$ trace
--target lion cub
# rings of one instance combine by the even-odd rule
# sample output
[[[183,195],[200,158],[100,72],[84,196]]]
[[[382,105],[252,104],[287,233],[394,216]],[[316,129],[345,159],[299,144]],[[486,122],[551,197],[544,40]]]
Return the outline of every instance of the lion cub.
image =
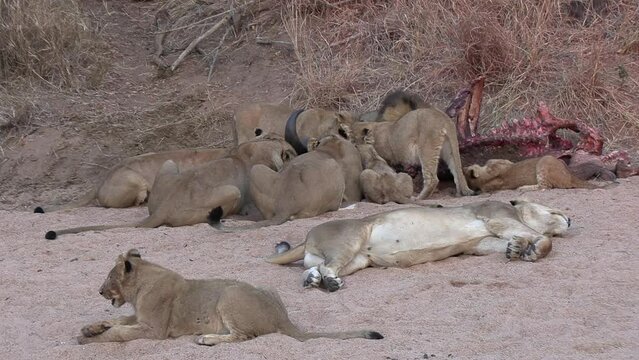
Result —
[[[121,342],[144,338],[151,339],[163,339],[189,335],[198,335],[196,342],[202,345],[215,345],[220,343],[244,341],[261,335],[279,332],[301,341],[320,337],[342,339],[356,338],[383,339],[383,335],[374,331],[361,331],[318,333],[303,332],[289,320],[286,309],[279,296],[274,290],[262,289],[240,281],[221,279],[197,280],[185,279],[177,273],[141,259],[139,252],[132,248],[126,254],[120,255],[99,292],[117,308],[128,302],[136,309],[134,315],[99,322],[83,327],[78,342],[84,344],[95,342]]]
[[[556,188],[568,189],[573,188],[585,188],[589,189],[600,188],[601,186],[582,180],[573,175],[563,161],[550,155],[528,159],[516,163],[503,159],[489,159],[483,167],[476,164],[464,168],[464,174],[471,188],[485,192],[516,189],[525,190],[532,190]]]
[[[413,183],[412,179],[408,174],[395,172],[382,157],[378,154],[373,145],[374,139],[370,136],[366,136],[363,144],[356,145],[361,155],[362,164],[364,168],[359,177],[360,185],[365,196],[369,201],[380,204],[384,204],[391,201],[402,204],[412,202],[411,197],[413,193]]]

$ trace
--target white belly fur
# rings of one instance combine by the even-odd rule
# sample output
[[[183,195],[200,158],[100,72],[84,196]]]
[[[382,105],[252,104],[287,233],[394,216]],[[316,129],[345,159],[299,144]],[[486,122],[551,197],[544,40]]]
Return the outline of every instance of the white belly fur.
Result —
[[[478,219],[467,209],[455,208],[449,209],[410,208],[385,214],[375,219],[371,232],[368,245],[364,251],[369,257],[373,265],[382,266],[409,266],[420,263],[439,260],[444,258],[462,253],[469,243],[474,243],[491,234],[486,227],[484,221]]]

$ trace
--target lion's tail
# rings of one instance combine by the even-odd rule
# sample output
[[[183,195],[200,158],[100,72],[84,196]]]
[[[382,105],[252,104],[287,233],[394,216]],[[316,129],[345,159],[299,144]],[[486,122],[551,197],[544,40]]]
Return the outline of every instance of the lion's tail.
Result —
[[[105,230],[117,228],[135,227],[148,228],[153,228],[161,225],[165,222],[162,217],[157,215],[157,211],[156,213],[137,223],[120,224],[110,225],[104,225],[88,226],[71,228],[59,230],[55,230],[47,231],[45,235],[45,239],[50,240],[56,239],[59,235],[70,234],[74,234],[88,231]]]
[[[277,264],[281,265],[291,263],[303,259],[305,255],[305,243],[303,242],[294,248],[282,253],[273,255],[267,258],[266,261],[270,263]]]
[[[88,205],[89,203],[93,202],[97,195],[97,188],[94,188],[80,197],[80,198],[67,204],[63,205],[49,206],[45,207],[41,206],[37,206],[34,210],[34,213],[42,213],[54,211],[71,209]]]
[[[319,338],[346,339],[360,338],[377,340],[385,337],[377,331],[367,330],[356,331],[334,332],[304,332],[299,329],[289,321],[285,329],[280,329],[280,332],[301,341],[305,341],[310,339]]]
[[[288,220],[288,216],[278,216],[268,220],[259,221],[252,224],[248,225],[233,227],[228,227],[224,226],[221,222],[223,215],[223,211],[222,207],[218,206],[211,211],[207,217],[207,221],[209,225],[221,231],[226,232],[234,232],[254,229],[258,229],[264,227],[278,225],[282,224]]]

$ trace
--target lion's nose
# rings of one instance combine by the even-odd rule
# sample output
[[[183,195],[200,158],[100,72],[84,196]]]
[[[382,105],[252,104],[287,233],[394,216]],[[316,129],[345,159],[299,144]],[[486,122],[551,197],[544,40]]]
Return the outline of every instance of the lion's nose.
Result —
[[[567,220],[567,224],[569,228],[571,225],[571,220],[568,216]]]

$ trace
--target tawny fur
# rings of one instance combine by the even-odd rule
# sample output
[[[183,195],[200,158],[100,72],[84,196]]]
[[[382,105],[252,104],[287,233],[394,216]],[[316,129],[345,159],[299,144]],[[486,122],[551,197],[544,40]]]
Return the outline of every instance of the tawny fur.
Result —
[[[510,259],[520,259],[526,261],[535,261],[546,256],[552,249],[551,237],[565,233],[572,222],[562,211],[520,200],[509,204],[493,201],[487,201],[446,208],[424,207],[406,208],[382,213],[359,219],[335,220],[318,225],[309,231],[304,242],[286,252],[272,256],[266,261],[276,264],[286,264],[303,259],[306,270],[303,275],[304,287],[324,286],[330,291],[335,291],[343,286],[343,277],[370,266],[389,267],[406,267],[426,262],[435,261],[462,254],[473,255],[484,255],[492,253],[503,253]]]
[[[352,124],[351,129],[353,141],[358,144],[364,143],[367,135],[371,132],[374,139],[374,147],[378,154],[391,165],[416,166],[421,166],[424,180],[423,189],[417,197],[418,200],[424,199],[434,192],[438,184],[437,169],[440,158],[447,164],[453,175],[458,195],[471,195],[475,193],[469,188],[463,175],[455,124],[446,114],[436,108],[422,108],[409,112],[396,121],[369,123],[360,122]]]
[[[515,163],[502,159],[489,159],[484,166],[472,165],[464,168],[464,174],[471,188],[486,192],[514,189],[531,190],[557,188],[565,189],[578,188],[584,188],[591,189],[598,188],[602,186],[579,179],[571,173],[564,162],[548,154],[548,156],[528,159]]]
[[[75,208],[95,203],[99,206],[110,208],[122,208],[140,205],[146,201],[158,171],[167,160],[171,160],[177,164],[180,169],[187,170],[207,162],[223,158],[229,155],[229,149],[187,149],[144,154],[128,158],[112,168],[95,188],[91,190],[77,200],[64,205],[40,207],[36,212],[48,212]]]
[[[338,339],[360,338],[381,339],[382,335],[372,330],[322,333],[311,333],[302,331],[290,321],[285,306],[275,290],[258,288],[240,281],[220,279],[193,280],[184,278],[175,272],[142,259],[137,250],[131,249],[125,254],[119,256],[99,292],[116,307],[129,302],[135,311],[134,315],[101,321],[83,327],[77,341],[81,344],[104,342],[123,342],[138,339],[164,339],[190,335],[199,335],[194,340],[201,345],[216,345],[222,343],[242,341],[272,333],[281,333],[301,341],[322,337]]]
[[[258,103],[240,107],[234,114],[235,131],[237,135],[237,144],[243,143],[256,137],[256,131],[276,134],[284,136],[286,124],[289,117],[293,111],[289,106],[263,103]],[[357,116],[349,112],[341,111],[334,111],[319,109],[308,109],[299,114],[297,119],[296,130],[298,137],[302,142],[311,138],[318,138],[330,134],[339,135],[342,125],[349,125],[357,120]]]
[[[380,204],[384,204],[388,202],[404,203],[408,203],[412,202],[411,197],[413,194],[413,183],[412,179],[407,173],[396,173],[380,155],[376,151],[372,143],[356,145],[360,153],[364,170],[361,173],[359,178],[361,187],[365,197],[370,201]]]
[[[250,192],[253,202],[266,220],[251,225],[231,228],[224,227],[215,219],[208,223],[217,228],[230,231],[251,229],[284,223],[289,220],[316,216],[326,212],[336,210],[343,204],[357,202],[362,199],[362,192],[359,183],[359,176],[362,171],[360,156],[354,145],[338,136],[330,135],[318,140],[312,139],[309,143],[309,152],[293,159],[278,173],[265,166],[254,166],[251,171],[250,182]]]
[[[225,216],[237,213],[251,201],[248,191],[250,170],[255,165],[263,165],[279,171],[286,162],[296,155],[294,149],[278,135],[265,134],[259,138],[237,146],[228,157],[207,163],[182,172],[173,161],[167,161],[157,174],[147,205],[149,216],[137,223],[127,224],[82,227],[48,232],[45,238],[54,239],[59,235],[94,230],[102,230],[123,227],[140,227],[151,228],[163,225],[174,226],[183,226],[206,222],[211,209],[221,207]]]

